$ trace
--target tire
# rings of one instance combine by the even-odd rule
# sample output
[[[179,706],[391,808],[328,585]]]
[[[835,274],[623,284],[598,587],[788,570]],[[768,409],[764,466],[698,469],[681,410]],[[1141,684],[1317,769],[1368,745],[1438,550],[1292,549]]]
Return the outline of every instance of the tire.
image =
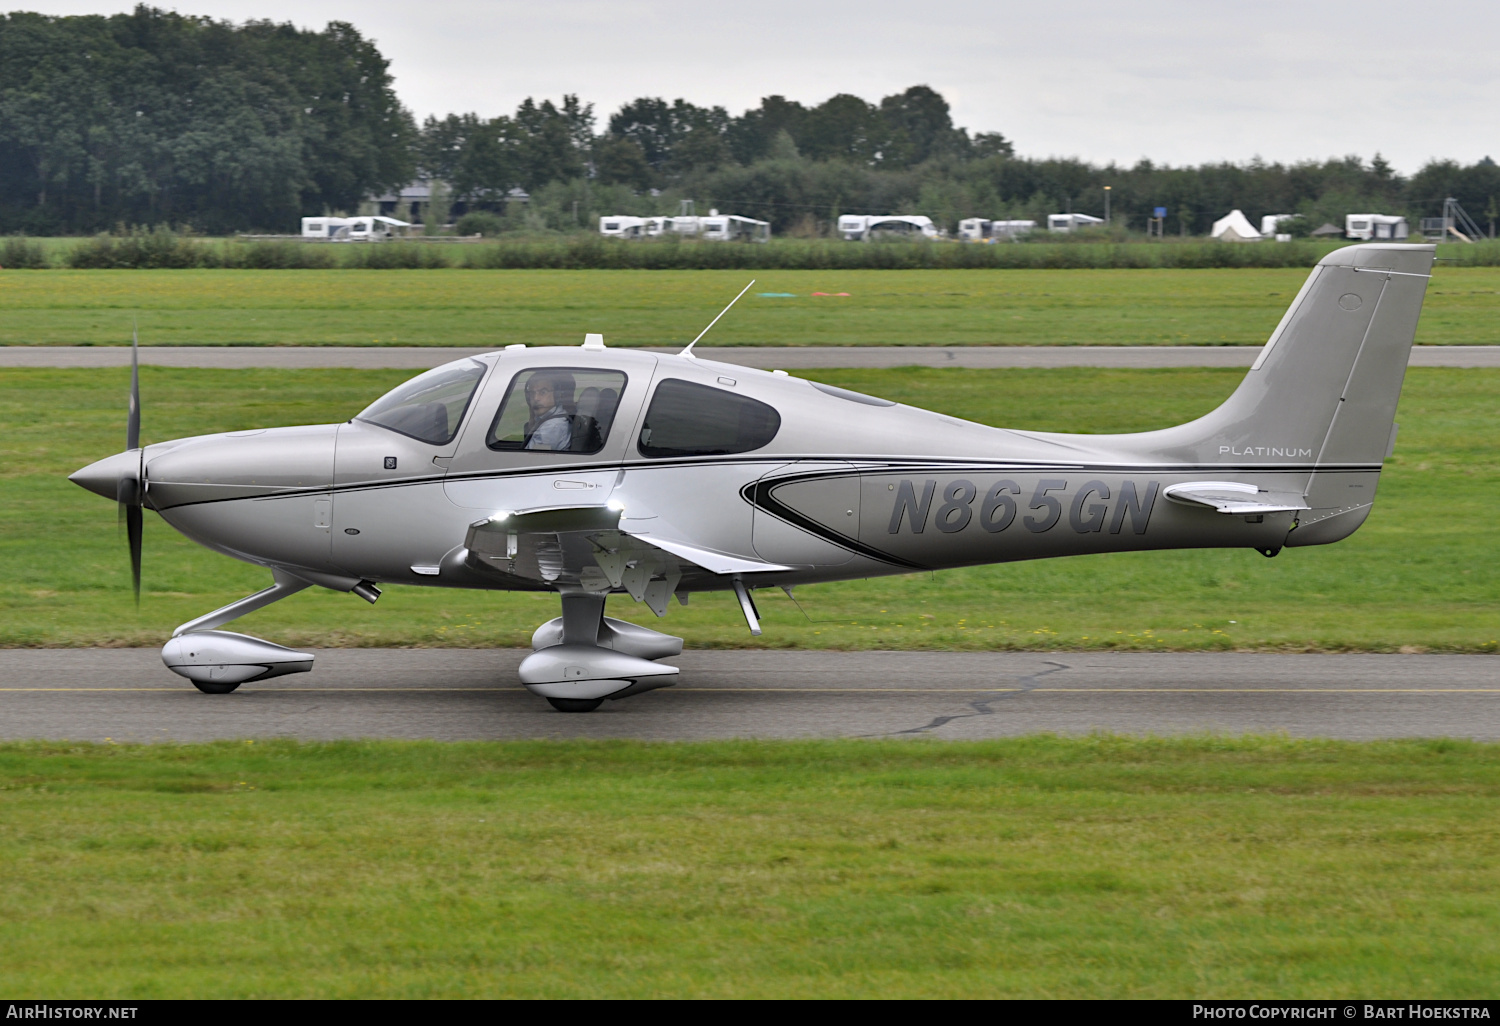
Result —
[[[193,681],[195,687],[202,692],[208,694],[226,694],[235,691],[238,687],[240,683],[205,682]]]
[[[573,699],[548,697],[547,701],[558,711],[568,713],[585,713],[597,709],[602,703],[604,699]]]

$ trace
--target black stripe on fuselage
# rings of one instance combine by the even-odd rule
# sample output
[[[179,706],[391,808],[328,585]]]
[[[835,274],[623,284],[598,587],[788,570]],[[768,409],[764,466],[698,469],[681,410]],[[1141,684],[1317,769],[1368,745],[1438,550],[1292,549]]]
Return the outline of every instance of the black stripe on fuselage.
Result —
[[[896,566],[912,570],[928,570],[928,566],[910,561],[868,545],[835,531],[795,510],[776,499],[772,493],[777,486],[788,483],[846,477],[850,475],[838,472],[804,475],[768,481],[764,478],[741,487],[740,494],[753,507],[844,549]]]
[[[450,481],[499,480],[518,477],[670,467],[700,467],[809,462],[844,462],[852,464],[856,475],[929,470],[936,474],[966,470],[988,473],[1071,473],[1160,474],[1332,473],[1381,471],[1383,464],[1310,465],[1306,464],[1142,464],[999,460],[861,456],[763,456],[557,465],[541,468],[513,468],[284,489],[259,494],[196,500],[163,507],[151,505],[151,509],[168,509],[230,501],[271,499],[308,494],[331,494],[404,487]],[[830,474],[825,472],[811,476],[826,477],[847,476],[848,472]]]

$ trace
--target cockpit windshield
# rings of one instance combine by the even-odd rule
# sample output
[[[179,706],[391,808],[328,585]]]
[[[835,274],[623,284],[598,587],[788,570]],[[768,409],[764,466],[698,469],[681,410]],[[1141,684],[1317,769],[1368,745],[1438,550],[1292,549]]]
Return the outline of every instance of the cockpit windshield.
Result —
[[[362,412],[356,419],[383,427],[434,445],[442,445],[452,441],[457,432],[467,408],[487,368],[481,361],[462,360],[440,366],[414,378],[388,393]]]

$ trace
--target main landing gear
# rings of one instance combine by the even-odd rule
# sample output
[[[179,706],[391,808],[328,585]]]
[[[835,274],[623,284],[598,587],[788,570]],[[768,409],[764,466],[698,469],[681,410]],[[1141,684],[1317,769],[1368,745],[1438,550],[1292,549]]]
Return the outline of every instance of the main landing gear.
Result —
[[[605,699],[618,699],[675,683],[679,668],[654,661],[682,653],[682,639],[604,616],[605,594],[592,592],[566,591],[562,593],[562,616],[540,626],[532,636],[533,654],[522,661],[518,672],[524,685],[562,712],[588,712],[598,708]]]

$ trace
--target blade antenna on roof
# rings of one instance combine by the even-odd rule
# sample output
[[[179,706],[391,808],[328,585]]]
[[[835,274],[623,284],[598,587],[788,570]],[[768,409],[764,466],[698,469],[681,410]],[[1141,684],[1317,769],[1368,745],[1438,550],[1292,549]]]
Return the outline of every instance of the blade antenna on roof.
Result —
[[[695,358],[691,351],[696,344],[714,325],[756,282],[753,278],[741,291],[703,330],[679,355],[688,357]]]

